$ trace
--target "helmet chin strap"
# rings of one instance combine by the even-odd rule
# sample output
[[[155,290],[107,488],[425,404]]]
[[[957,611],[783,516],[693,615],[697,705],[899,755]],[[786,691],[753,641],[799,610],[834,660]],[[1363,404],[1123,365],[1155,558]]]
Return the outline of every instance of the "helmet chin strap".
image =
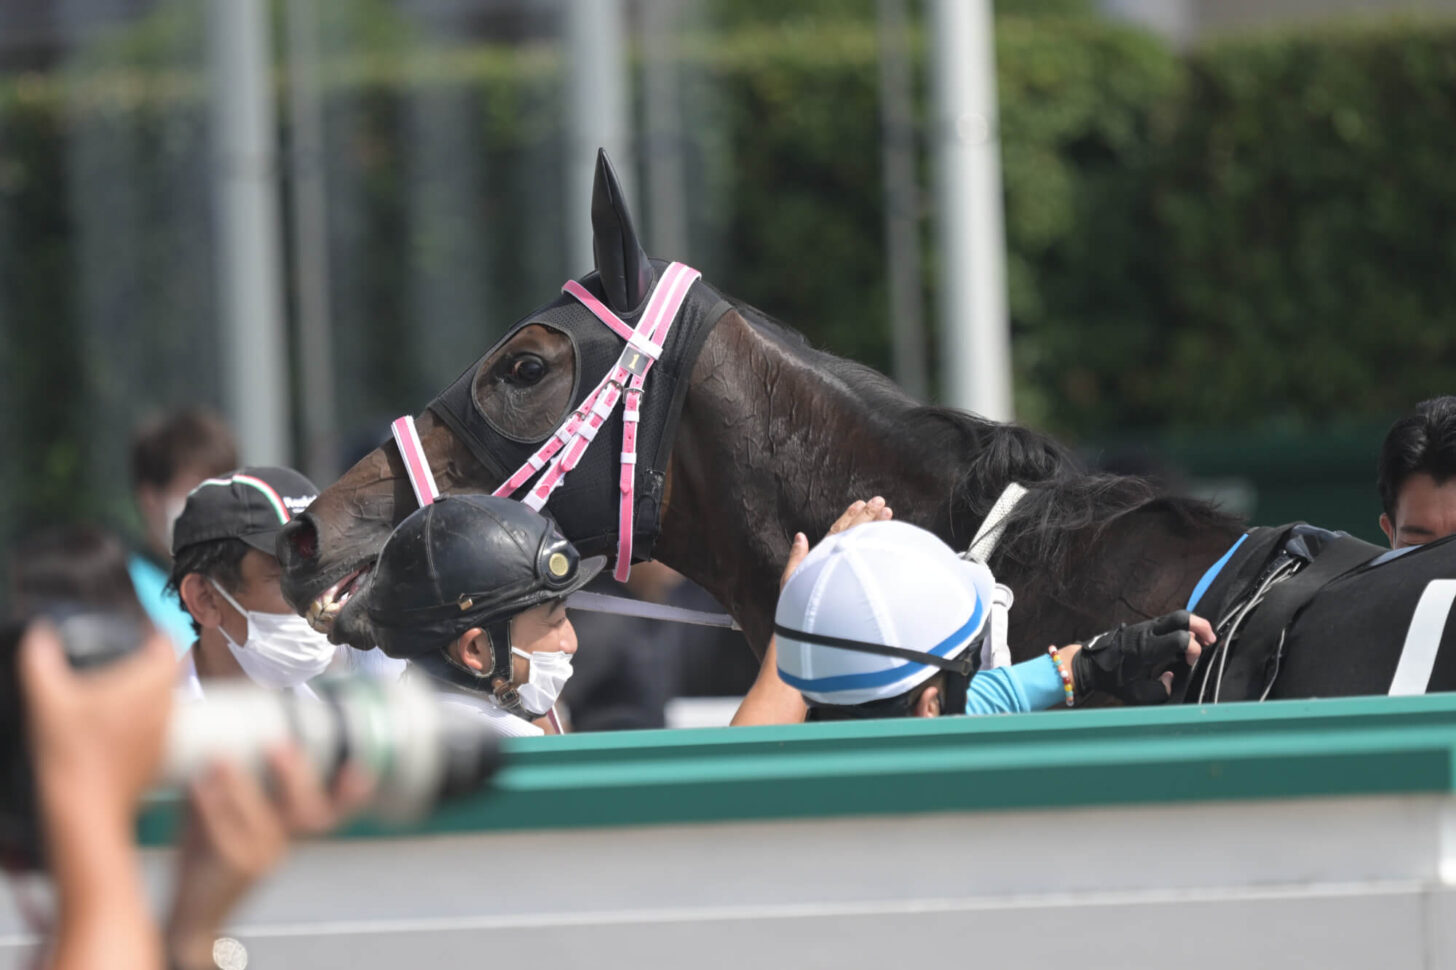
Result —
[[[940,713],[951,715],[961,715],[966,713],[968,689],[970,677],[958,671],[946,671],[944,678],[944,687]]]
[[[490,624],[485,631],[490,650],[491,666],[485,677],[494,679],[491,686],[492,694],[501,706],[514,714],[530,719],[523,710],[517,691],[512,684],[513,660],[510,650],[509,619]]]
[[[530,721],[534,716],[522,707],[516,688],[512,683],[512,658],[510,650],[509,619],[492,624],[484,630],[489,647],[490,666],[482,671],[475,670],[453,655],[449,645],[432,654],[421,657],[417,661],[437,678],[476,693],[489,693],[502,709],[516,716]]]

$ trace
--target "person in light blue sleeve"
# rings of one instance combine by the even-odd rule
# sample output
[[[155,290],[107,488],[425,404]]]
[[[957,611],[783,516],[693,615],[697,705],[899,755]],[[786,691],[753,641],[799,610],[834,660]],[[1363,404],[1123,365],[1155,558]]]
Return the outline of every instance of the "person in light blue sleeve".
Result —
[[[145,545],[129,554],[128,570],[138,597],[151,620],[171,640],[176,656],[186,654],[193,639],[192,621],[174,591],[167,588],[171,559],[172,531],[191,491],[205,480],[233,470],[239,463],[234,436],[222,418],[202,408],[188,408],[160,415],[140,425],[132,436],[130,460],[133,495],[144,529]]]
[[[995,581],[986,565],[962,559],[931,532],[899,521],[871,521],[833,534],[805,556],[784,584],[775,616],[775,648],[778,679],[803,695],[811,720],[1024,712],[1066,704],[1091,690],[1110,692],[1132,703],[1158,702],[1167,697],[1164,675],[1179,663],[1194,663],[1203,647],[1214,642],[1208,621],[1183,611],[1110,631],[1086,643],[1048,649],[1046,656],[981,671],[988,628]]]

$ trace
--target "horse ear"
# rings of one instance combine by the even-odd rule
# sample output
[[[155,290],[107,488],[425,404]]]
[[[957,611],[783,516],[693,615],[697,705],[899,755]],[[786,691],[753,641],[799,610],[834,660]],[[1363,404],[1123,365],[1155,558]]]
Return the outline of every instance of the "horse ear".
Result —
[[[616,175],[604,150],[599,148],[591,207],[594,257],[608,304],[616,312],[625,314],[637,308],[650,292],[654,277],[653,269],[639,242]]]

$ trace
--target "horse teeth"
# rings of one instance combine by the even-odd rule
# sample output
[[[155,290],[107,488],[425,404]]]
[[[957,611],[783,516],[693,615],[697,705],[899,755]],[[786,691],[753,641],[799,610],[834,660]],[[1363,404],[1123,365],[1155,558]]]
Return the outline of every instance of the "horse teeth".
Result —
[[[328,633],[335,619],[342,604],[334,602],[329,595],[325,594],[314,601],[308,608],[305,614],[305,618],[311,627],[318,632]]]
[[[329,633],[341,610],[353,595],[359,579],[366,570],[362,568],[344,577],[322,593],[309,605],[304,615],[311,628],[320,633]]]

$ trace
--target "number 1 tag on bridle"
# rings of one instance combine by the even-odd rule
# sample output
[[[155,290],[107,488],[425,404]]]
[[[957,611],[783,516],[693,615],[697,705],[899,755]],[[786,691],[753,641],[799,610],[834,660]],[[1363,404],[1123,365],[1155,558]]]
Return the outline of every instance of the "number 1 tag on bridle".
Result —
[[[693,284],[701,277],[699,271],[680,263],[671,263],[663,273],[650,297],[635,330],[579,283],[571,279],[562,288],[626,343],[614,366],[580,404],[529,458],[494,491],[495,496],[512,497],[539,473],[538,481],[520,501],[539,512],[579,461],[621,402],[623,406],[622,441],[619,468],[618,546],[614,576],[620,583],[628,578],[632,561],[638,430],[647,374],[663,352],[663,345]],[[412,419],[407,416],[394,421],[392,430],[418,501],[425,506],[439,496]]]
[[[614,576],[620,583],[629,577],[632,558],[638,427],[646,375],[662,353],[663,345],[689,291],[701,273],[681,263],[671,263],[661,276],[635,329],[629,326],[578,282],[571,280],[562,289],[586,307],[598,320],[627,342],[618,360],[592,392],[531,457],[492,494],[508,497],[514,494],[540,470],[540,478],[523,500],[525,504],[539,511],[577,463],[620,403],[624,404],[620,462],[618,544]]]

